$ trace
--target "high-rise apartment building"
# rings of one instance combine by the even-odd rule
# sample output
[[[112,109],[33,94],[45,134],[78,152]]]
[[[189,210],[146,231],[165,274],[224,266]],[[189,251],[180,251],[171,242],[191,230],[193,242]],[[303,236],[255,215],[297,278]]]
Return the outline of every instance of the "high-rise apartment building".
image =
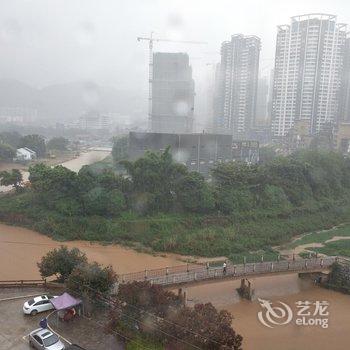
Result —
[[[272,112],[272,131],[274,136],[285,136],[297,121],[307,121],[310,135],[320,131],[323,125],[336,122],[339,118],[340,94],[342,79],[344,52],[346,36],[346,24],[337,23],[335,15],[321,14],[307,14],[291,18],[291,24],[279,26],[277,36],[274,78]]]
[[[350,38],[347,38],[346,41],[345,46],[344,59],[342,79],[341,98],[341,103],[339,117],[339,122],[345,122],[350,123]]]
[[[259,61],[261,42],[259,38],[255,36],[245,36],[241,34],[237,34],[232,36],[230,41],[223,42],[221,48],[221,62],[219,68],[217,80],[217,86],[218,90],[215,105],[215,111],[214,122],[217,132],[222,133],[245,137],[253,126],[255,120],[259,65]]]
[[[192,77],[192,69],[189,63],[189,56],[185,53],[154,53],[153,58],[152,96],[151,123],[151,131],[161,133],[188,133],[192,132],[193,125],[194,103],[194,81]]]

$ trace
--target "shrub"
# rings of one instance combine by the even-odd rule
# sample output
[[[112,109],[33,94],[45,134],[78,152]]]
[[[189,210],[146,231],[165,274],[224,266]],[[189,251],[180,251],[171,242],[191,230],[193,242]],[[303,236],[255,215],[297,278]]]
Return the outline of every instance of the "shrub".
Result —
[[[66,284],[68,288],[80,294],[87,295],[94,297],[99,294],[104,295],[108,295],[113,290],[114,285],[117,281],[117,275],[113,270],[111,266],[103,267],[99,263],[93,262],[95,263],[87,263],[81,264],[75,267],[67,279]]]

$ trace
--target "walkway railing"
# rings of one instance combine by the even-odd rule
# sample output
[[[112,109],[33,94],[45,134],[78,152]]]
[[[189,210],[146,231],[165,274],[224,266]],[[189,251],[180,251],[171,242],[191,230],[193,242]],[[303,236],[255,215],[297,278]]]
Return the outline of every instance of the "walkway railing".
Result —
[[[0,280],[0,288],[3,287],[29,287],[46,286],[46,280],[42,279],[40,280]]]
[[[181,284],[212,279],[220,279],[228,277],[238,278],[242,276],[250,276],[276,273],[291,272],[314,271],[318,271],[329,268],[336,260],[336,257],[326,257],[322,258],[316,258],[292,260],[283,260],[271,262],[249,263],[236,265],[228,264],[225,271],[222,267],[211,267],[209,263],[201,265],[185,265],[162,269],[152,270],[146,270],[141,272],[126,274],[120,276],[120,281],[124,283],[136,281],[149,281],[155,284],[168,285]]]

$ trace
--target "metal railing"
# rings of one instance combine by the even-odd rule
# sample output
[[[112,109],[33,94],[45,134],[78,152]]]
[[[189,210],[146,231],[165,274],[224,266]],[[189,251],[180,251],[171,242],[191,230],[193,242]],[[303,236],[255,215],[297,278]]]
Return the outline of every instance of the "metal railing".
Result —
[[[329,268],[337,259],[337,257],[323,257],[321,258],[315,258],[292,260],[284,260],[269,262],[238,264],[228,264],[226,268],[220,267],[211,267],[209,263],[197,265],[185,265],[154,270],[145,270],[141,272],[126,274],[120,276],[120,281],[124,283],[136,281],[150,281],[151,283],[165,285],[172,285],[212,279],[217,279],[229,277],[238,278],[242,276],[250,276],[275,273],[289,272],[316,271]]]
[[[41,279],[33,280],[35,279],[31,280],[0,280],[0,288],[3,287],[27,287],[46,286],[46,284],[47,284],[45,279]]]

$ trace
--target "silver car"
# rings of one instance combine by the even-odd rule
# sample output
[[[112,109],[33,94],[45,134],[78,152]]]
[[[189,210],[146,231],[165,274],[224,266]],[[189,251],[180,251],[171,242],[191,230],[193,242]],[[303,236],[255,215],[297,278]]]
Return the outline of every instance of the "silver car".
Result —
[[[40,350],[64,350],[65,348],[64,344],[60,341],[59,337],[54,333],[47,329],[44,329],[40,328],[33,331],[29,334],[29,345],[33,348]]]

